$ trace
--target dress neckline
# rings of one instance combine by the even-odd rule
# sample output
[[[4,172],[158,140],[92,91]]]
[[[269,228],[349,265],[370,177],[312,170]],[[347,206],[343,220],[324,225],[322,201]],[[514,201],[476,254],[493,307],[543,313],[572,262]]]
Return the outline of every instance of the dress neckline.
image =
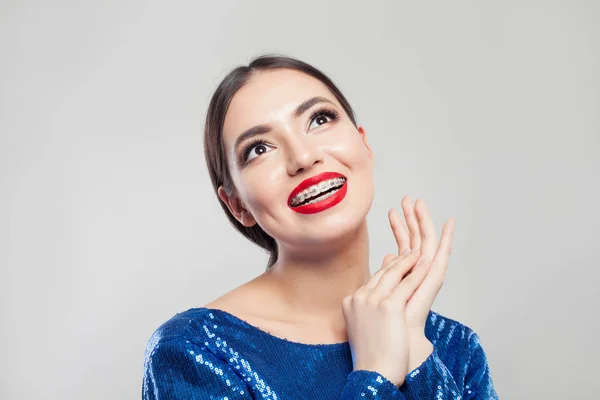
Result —
[[[187,311],[198,310],[205,310],[210,312],[224,315],[224,316],[234,320],[260,335],[267,337],[275,341],[283,342],[289,345],[292,345],[309,349],[315,349],[319,350],[328,349],[345,349],[349,348],[349,343],[348,341],[336,343],[312,344],[293,341],[273,335],[256,326],[251,324],[245,320],[226,311],[220,309],[205,307],[198,307],[196,308],[192,308]]]

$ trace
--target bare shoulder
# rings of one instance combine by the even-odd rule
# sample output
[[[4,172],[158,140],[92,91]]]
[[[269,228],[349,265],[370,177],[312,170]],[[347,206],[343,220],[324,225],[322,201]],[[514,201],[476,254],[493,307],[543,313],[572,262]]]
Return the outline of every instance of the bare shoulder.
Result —
[[[234,289],[205,305],[206,308],[218,309],[229,313],[264,331],[280,338],[284,338],[296,342],[308,344],[339,343],[347,340],[345,326],[341,326],[338,321],[318,323],[314,321],[306,322],[300,322],[293,313],[282,304],[277,288],[264,279],[258,277]]]
[[[296,337],[298,340],[298,329],[292,321],[284,317],[286,314],[281,311],[278,306],[279,302],[275,300],[274,293],[269,286],[259,278],[254,279],[245,283],[217,298],[204,306],[205,307],[224,311],[266,332],[279,337]]]
[[[248,321],[267,320],[277,319],[278,311],[274,306],[277,302],[273,301],[273,293],[263,280],[259,276],[235,288],[205,305],[206,308],[220,309],[240,318]]]

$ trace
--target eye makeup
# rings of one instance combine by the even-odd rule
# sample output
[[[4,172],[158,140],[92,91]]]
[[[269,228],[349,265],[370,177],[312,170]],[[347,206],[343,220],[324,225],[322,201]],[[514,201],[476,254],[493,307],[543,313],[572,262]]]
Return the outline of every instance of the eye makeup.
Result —
[[[262,146],[270,146],[263,139],[257,138],[249,140],[247,144],[243,146],[243,147],[238,158],[238,166],[244,166],[249,162],[248,157],[250,153],[255,147]],[[333,122],[339,119],[339,112],[330,107],[324,106],[319,108],[312,112],[309,119],[309,127],[316,118],[320,116],[325,116],[331,119],[326,122]],[[320,126],[324,124],[320,124]]]

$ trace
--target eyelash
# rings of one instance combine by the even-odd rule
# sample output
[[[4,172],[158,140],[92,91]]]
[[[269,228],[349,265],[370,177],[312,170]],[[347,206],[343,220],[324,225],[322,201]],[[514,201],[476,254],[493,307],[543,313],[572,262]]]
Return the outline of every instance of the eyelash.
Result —
[[[316,117],[322,115],[329,117],[332,120],[328,122],[333,122],[339,119],[339,113],[335,109],[327,107],[321,107],[313,112],[310,116],[309,120],[311,124]],[[247,161],[248,156],[254,147],[260,144],[268,144],[262,139],[253,139],[243,148],[240,158],[240,165],[244,165]]]

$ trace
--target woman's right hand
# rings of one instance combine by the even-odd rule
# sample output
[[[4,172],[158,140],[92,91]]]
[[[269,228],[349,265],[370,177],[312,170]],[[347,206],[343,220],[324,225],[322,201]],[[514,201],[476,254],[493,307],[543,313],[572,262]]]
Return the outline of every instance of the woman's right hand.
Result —
[[[353,294],[345,297],[341,303],[353,360],[353,370],[368,370],[377,372],[399,387],[404,383],[405,377],[408,373],[409,353],[408,331],[405,319],[405,306],[407,301],[428,273],[428,264],[416,264],[420,257],[420,248],[397,256],[389,255],[385,257],[382,268],[378,271],[362,286]]]

